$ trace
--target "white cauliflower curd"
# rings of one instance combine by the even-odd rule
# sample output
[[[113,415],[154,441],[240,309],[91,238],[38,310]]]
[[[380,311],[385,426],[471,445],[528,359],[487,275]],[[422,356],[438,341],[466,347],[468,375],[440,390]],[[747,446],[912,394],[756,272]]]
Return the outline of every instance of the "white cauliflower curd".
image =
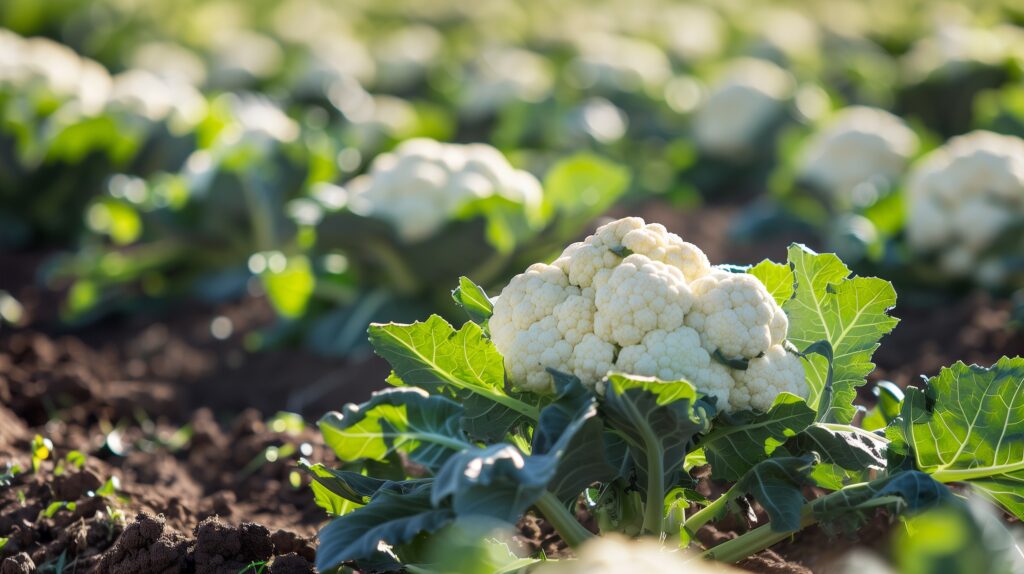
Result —
[[[763,137],[770,128],[786,114],[787,105],[795,90],[795,82],[790,74],[770,61],[753,58],[740,58],[730,63],[709,94],[695,111],[693,133],[696,143],[702,151],[715,156],[749,155],[766,144]]]
[[[392,152],[380,155],[374,161],[368,173],[352,180],[347,187],[350,197],[350,206],[354,212],[382,219],[392,224],[402,239],[411,242],[426,239],[441,229],[457,212],[471,202],[496,196],[501,197],[523,206],[524,213],[537,209],[542,201],[542,190],[539,182],[531,173],[513,168],[498,150],[486,144],[447,144],[424,138],[405,141]]]
[[[612,370],[667,380],[687,379],[705,394],[716,397],[720,409],[768,409],[778,393],[786,391],[806,397],[808,392],[800,359],[784,348],[789,323],[785,314],[756,276],[713,269],[704,252],[658,224],[648,224],[635,216],[605,224],[585,240],[568,246],[552,264],[537,263],[512,279],[496,299],[489,325],[494,343],[504,357],[507,376],[517,388],[542,393],[553,390],[549,368],[574,374],[585,384],[601,392],[601,380]],[[728,367],[746,361],[750,364],[746,371]]]
[[[902,119],[882,109],[860,106],[851,106],[840,111],[819,131],[809,141],[802,151],[799,161],[799,178],[824,193],[837,197],[848,196],[861,184],[870,184],[882,189],[888,188],[900,178],[918,147],[918,138]]]
[[[924,157],[911,173],[906,194],[907,208],[907,238],[912,249],[922,255],[935,254],[944,271],[958,277],[969,277],[977,273],[978,280],[995,285],[1001,283],[1006,273],[999,272],[1000,263],[991,252],[997,239],[1013,226],[1024,223],[1024,141],[1020,138],[980,130],[949,139],[945,145]]]
[[[739,572],[728,566],[720,563],[713,563],[688,554],[684,552],[667,550],[656,539],[629,539],[619,535],[608,535],[594,538],[583,545],[576,560],[560,560],[547,562],[536,570],[537,574],[617,574],[625,570],[653,574],[675,574],[679,573],[698,574]]]

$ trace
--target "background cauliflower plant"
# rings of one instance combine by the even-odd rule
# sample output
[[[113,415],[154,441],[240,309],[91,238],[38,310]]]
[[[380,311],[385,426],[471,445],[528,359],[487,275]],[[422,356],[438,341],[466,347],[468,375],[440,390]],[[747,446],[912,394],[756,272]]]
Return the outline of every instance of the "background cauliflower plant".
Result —
[[[605,224],[583,242],[572,244],[551,264],[536,263],[510,281],[497,299],[489,325],[495,346],[504,358],[507,376],[520,389],[543,393],[554,389],[549,369],[571,373],[600,392],[600,380],[611,370],[669,380],[688,379],[701,391],[716,398],[722,410],[768,409],[777,395],[785,391],[806,398],[809,394],[800,357],[784,348],[789,323],[786,315],[758,277],[713,268],[704,252],[658,224],[646,224],[641,218],[631,217]]]
[[[1024,225],[1024,139],[978,130],[949,140],[945,145],[924,157],[910,174],[906,196],[908,244],[912,251],[923,257],[934,257],[944,272],[957,278],[973,278],[986,285],[997,287],[1011,281],[1015,266],[1020,264],[1020,238],[1013,235]]]
[[[393,152],[380,155],[374,161],[368,174],[355,178],[348,186],[353,211],[382,219],[392,224],[402,239],[411,242],[423,240],[435,234],[463,208],[475,201],[493,198],[502,198],[521,207],[525,219],[534,219],[541,204],[542,194],[540,182],[531,173],[513,168],[497,148],[484,144],[447,144],[424,138],[417,138],[402,143]]]

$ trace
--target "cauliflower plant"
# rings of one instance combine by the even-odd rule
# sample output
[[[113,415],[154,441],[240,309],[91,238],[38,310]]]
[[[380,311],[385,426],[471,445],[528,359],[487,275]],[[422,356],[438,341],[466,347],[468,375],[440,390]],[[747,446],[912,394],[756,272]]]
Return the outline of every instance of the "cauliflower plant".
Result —
[[[902,119],[884,110],[862,106],[851,106],[840,111],[818,132],[809,141],[802,151],[799,161],[799,178],[822,192],[838,197],[850,195],[858,186],[867,183],[885,189],[900,178],[913,155],[917,152],[919,142],[917,136]]]
[[[765,145],[762,136],[778,121],[785,116],[788,103],[795,89],[795,82],[790,74],[778,66],[766,60],[751,58],[741,58],[731,63],[705,100],[698,107],[694,115],[693,134],[698,147],[705,152],[715,156],[750,155],[760,146]]]
[[[704,393],[715,397],[722,410],[767,409],[781,391],[806,397],[808,393],[801,360],[784,348],[789,323],[785,314],[757,277],[714,269],[702,251],[659,224],[649,224],[633,216],[605,224],[584,241],[569,245],[552,264],[537,263],[512,279],[497,298],[489,325],[494,343],[504,358],[508,380],[521,389],[545,394],[553,388],[549,368],[573,374],[601,393],[601,381],[610,370],[669,380],[686,378]],[[728,367],[747,362],[747,370]]]
[[[500,197],[522,206],[526,214],[535,211],[542,202],[541,184],[531,173],[513,168],[498,150],[486,144],[447,144],[424,138],[405,141],[392,152],[380,155],[374,161],[368,174],[353,179],[347,187],[352,210],[360,214],[380,218],[392,224],[402,239],[409,242],[421,241],[435,234],[462,209],[472,202],[493,197]]]
[[[1024,139],[979,130],[949,140],[946,144],[923,158],[910,175],[907,193],[907,236],[911,249],[923,255],[935,254],[944,271],[956,277],[968,277],[976,274],[983,283],[997,285],[1004,281],[1008,272],[991,251],[998,238],[1012,227],[1024,223]]]

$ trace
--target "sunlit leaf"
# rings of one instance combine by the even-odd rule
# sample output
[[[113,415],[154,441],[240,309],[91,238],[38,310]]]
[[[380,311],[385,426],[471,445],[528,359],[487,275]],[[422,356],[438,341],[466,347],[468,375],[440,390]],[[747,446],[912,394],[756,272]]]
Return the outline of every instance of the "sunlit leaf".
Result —
[[[928,380],[926,390],[908,388],[900,422],[904,437],[910,446],[916,467],[941,482],[960,482],[968,484],[1018,517],[1024,518],[1024,358],[1004,358],[989,368],[958,362]]]
[[[858,387],[866,383],[865,377],[875,368],[871,358],[882,337],[893,329],[899,320],[886,314],[896,304],[896,292],[889,282],[876,278],[850,277],[850,269],[834,254],[817,254],[802,245],[794,244],[789,249],[789,264],[793,270],[796,284],[794,296],[782,305],[789,318],[788,339],[802,351],[821,340],[831,344],[834,359],[831,366],[833,370],[832,387],[827,403],[822,400],[826,375],[822,371],[828,366],[825,361],[804,359],[812,392],[807,402],[819,412],[818,421],[849,423],[857,411],[852,404]]]
[[[778,304],[782,305],[794,295],[794,275],[793,270],[789,265],[776,263],[766,259],[746,271],[755,276],[762,282]]]
[[[505,389],[503,359],[477,323],[468,322],[457,331],[443,319],[435,315],[425,321],[411,324],[372,324],[369,330],[370,340],[377,354],[389,361],[395,372],[388,382],[423,388],[433,394],[449,396],[463,403],[466,421],[482,421],[473,429],[477,432],[486,432],[480,439],[501,440],[515,421],[522,417],[536,421],[539,415],[537,408],[508,394]]]

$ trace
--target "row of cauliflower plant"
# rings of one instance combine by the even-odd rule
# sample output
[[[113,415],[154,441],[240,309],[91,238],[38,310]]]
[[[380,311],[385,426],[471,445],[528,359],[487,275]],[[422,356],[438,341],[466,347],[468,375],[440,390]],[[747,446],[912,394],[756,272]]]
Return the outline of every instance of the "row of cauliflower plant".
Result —
[[[815,226],[833,249],[903,284],[939,289],[974,284],[998,291],[1009,291],[1024,286],[1024,273],[1019,254],[1024,244],[1024,139],[981,129],[953,137],[939,146],[927,150],[922,137],[902,119],[882,109],[856,106],[839,110],[799,142],[774,175],[775,194],[783,210]]]
[[[447,286],[465,274],[488,286],[503,284],[525,260],[544,258],[582,230],[625,191],[630,177],[622,167],[593,155],[578,154],[549,166],[543,185],[531,172],[514,167],[499,150],[486,144],[450,144],[424,138],[408,140],[374,159],[367,172],[339,186],[315,174],[316,156],[300,155],[310,168],[304,177],[292,162],[290,142],[313,137],[266,100],[231,98],[221,101],[219,123],[207,146],[192,153],[178,172],[160,174],[147,180],[126,175],[113,179],[108,193],[93,203],[88,213],[97,232],[80,252],[59,258],[48,272],[54,284],[70,283],[68,317],[79,318],[111,310],[105,306],[191,294],[209,299],[254,289],[266,293],[285,322],[274,338],[297,337],[324,353],[345,354],[360,343],[365,326],[371,321],[418,317],[420,310],[450,303]],[[127,239],[117,234],[127,227],[132,233]]]
[[[871,355],[898,320],[888,314],[897,301],[893,285],[881,279],[854,276],[838,257],[791,245],[786,263],[763,262],[750,268],[712,264],[698,246],[636,217],[605,224],[585,240],[568,246],[551,264],[535,263],[511,280],[495,298],[464,277],[452,296],[472,320],[456,328],[438,316],[410,324],[373,324],[368,335],[377,353],[391,363],[390,388],[321,418],[318,426],[343,466],[308,465],[317,502],[334,517],[321,531],[317,565],[324,572],[345,565],[365,570],[450,571],[449,557],[430,548],[447,548],[461,528],[480,534],[487,524],[515,524],[527,511],[542,515],[569,546],[597,559],[603,545],[587,542],[596,536],[650,537],[650,544],[682,553],[672,560],[738,562],[814,524],[851,532],[882,507],[893,517],[937,508],[970,515],[949,485],[975,493],[1021,518],[1023,457],[1019,441],[1003,439],[1022,431],[1024,359],[1003,359],[989,369],[956,363],[905,394],[891,393],[863,417],[854,402],[872,368]],[[736,512],[747,514],[753,525],[737,538],[709,548],[696,541],[695,532]],[[509,571],[527,568],[544,557],[518,556],[499,546],[485,552]],[[698,495],[696,469],[727,486],[716,499]],[[596,518],[597,533],[583,526],[576,518],[580,506]],[[995,572],[1005,566],[1005,554],[992,550],[985,559]]]

